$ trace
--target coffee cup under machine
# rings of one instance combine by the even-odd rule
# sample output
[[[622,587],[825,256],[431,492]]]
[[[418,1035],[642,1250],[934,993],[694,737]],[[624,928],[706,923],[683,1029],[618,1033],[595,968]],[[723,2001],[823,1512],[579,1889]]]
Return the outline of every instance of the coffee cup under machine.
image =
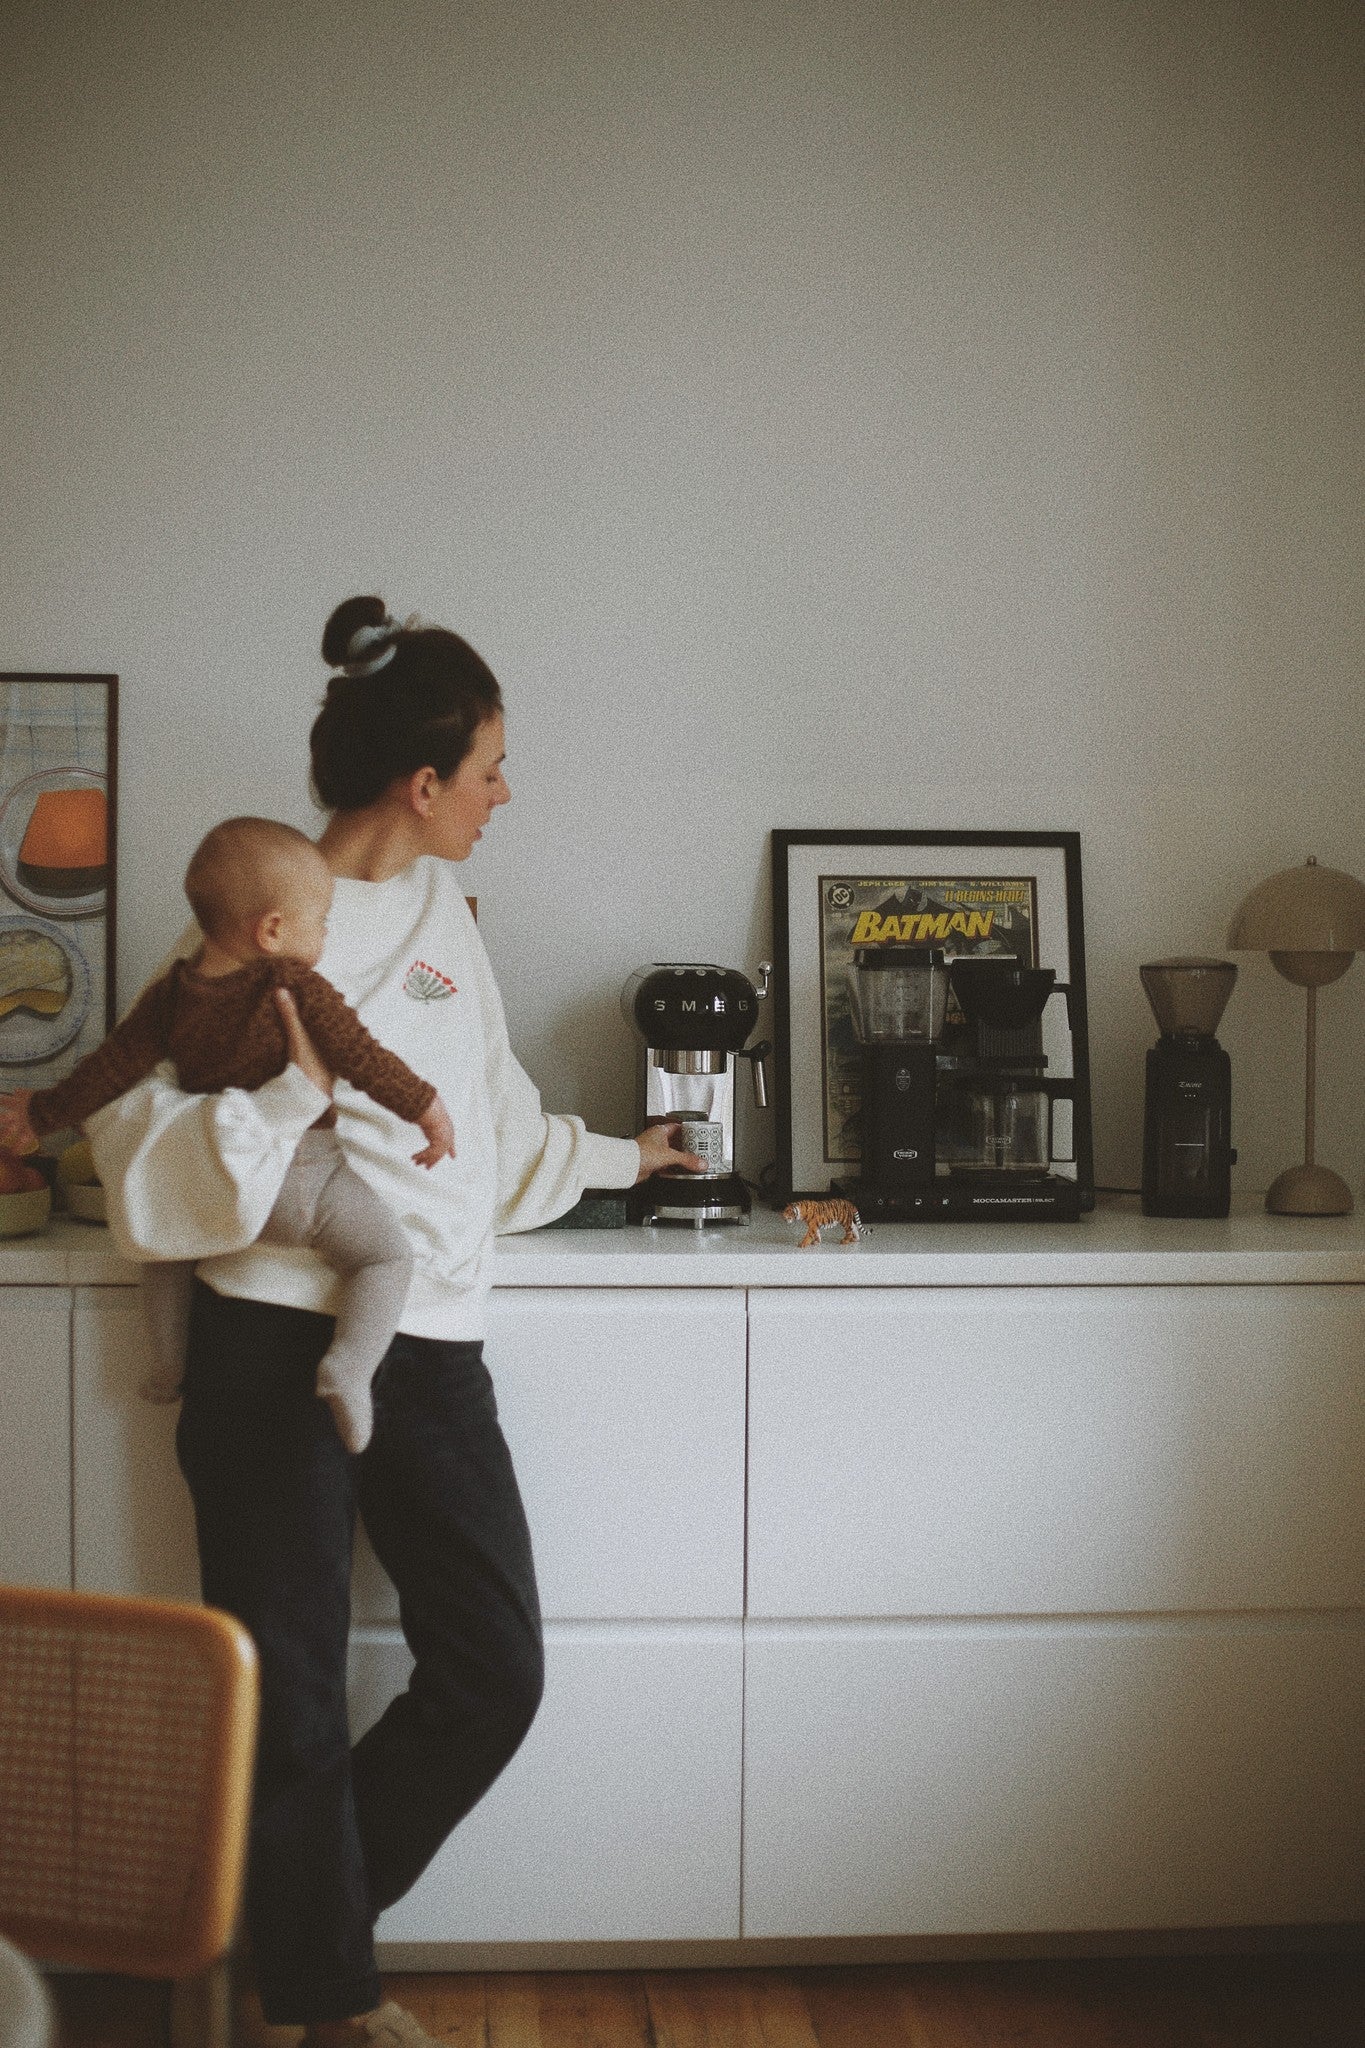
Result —
[[[869,1217],[912,1220],[1077,1218],[1092,1199],[1064,1142],[1073,1129],[1074,1060],[1067,1055],[1053,1068],[1044,1044],[1043,1016],[1054,996],[1066,1003],[1067,1026],[1053,1034],[1054,1047],[1070,1048],[1070,991],[1050,969],[1033,968],[1007,956],[970,956],[948,962],[939,949],[881,944],[857,950],[848,978],[850,1008],[861,1059],[861,1176],[839,1187]]]
[[[766,1105],[766,1042],[746,1049],[768,987],[769,967],[761,964],[758,988],[740,972],[705,963],[655,963],[637,970],[622,988],[622,1010],[640,1039],[637,1069],[637,1125],[680,1122],[679,1147],[705,1159],[705,1171],[665,1168],[631,1191],[626,1209],[631,1221],[695,1225],[744,1221],[751,1209],[749,1190],[735,1168],[735,1077],[739,1059],[751,1061],[755,1101]]]

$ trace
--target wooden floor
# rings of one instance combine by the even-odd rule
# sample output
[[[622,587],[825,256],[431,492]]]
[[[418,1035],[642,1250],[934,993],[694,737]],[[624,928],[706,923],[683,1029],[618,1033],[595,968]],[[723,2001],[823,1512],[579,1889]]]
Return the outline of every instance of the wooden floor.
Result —
[[[385,1987],[449,2048],[1365,2048],[1365,1956],[1279,1956],[1106,1961],[962,1963],[779,1970],[391,1977]],[[160,2041],[161,2008],[146,1987],[70,1977],[57,1985],[64,2048],[151,2048]]]

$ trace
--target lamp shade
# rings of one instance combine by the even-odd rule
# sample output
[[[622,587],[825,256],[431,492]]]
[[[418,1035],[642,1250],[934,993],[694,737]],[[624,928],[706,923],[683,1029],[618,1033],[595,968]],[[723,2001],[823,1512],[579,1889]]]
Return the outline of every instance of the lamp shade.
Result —
[[[1365,949],[1365,885],[1346,872],[1319,865],[1311,857],[1306,863],[1276,873],[1253,888],[1236,911],[1230,925],[1227,943],[1231,949],[1288,953],[1335,953],[1348,955]]]

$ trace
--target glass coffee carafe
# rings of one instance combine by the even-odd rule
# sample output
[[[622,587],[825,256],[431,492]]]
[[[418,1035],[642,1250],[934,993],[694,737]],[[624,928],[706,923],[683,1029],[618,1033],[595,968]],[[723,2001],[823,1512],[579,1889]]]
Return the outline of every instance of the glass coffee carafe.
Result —
[[[1045,1066],[1038,1021],[1057,984],[1054,971],[1023,966],[1015,960],[974,956],[955,961],[951,967],[952,986],[974,1041],[974,1054],[940,1075],[938,1159],[951,1174],[1038,1175],[1049,1171],[1052,1151],[1052,1097],[1042,1078]]]
[[[944,1074],[939,1085],[938,1160],[951,1173],[1046,1173],[1051,1159],[1051,1099],[1048,1091],[1025,1076],[973,1074]]]

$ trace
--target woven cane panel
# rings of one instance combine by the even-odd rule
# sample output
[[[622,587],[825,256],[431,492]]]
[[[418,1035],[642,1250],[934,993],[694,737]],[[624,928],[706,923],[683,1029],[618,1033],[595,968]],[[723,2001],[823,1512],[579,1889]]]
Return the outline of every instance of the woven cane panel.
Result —
[[[181,1924],[190,1896],[205,1822],[204,1760],[213,1753],[213,1679],[200,1654],[159,1634],[140,1638],[25,1623],[0,1636],[0,1915],[31,1918],[135,1940],[156,1940]]]

